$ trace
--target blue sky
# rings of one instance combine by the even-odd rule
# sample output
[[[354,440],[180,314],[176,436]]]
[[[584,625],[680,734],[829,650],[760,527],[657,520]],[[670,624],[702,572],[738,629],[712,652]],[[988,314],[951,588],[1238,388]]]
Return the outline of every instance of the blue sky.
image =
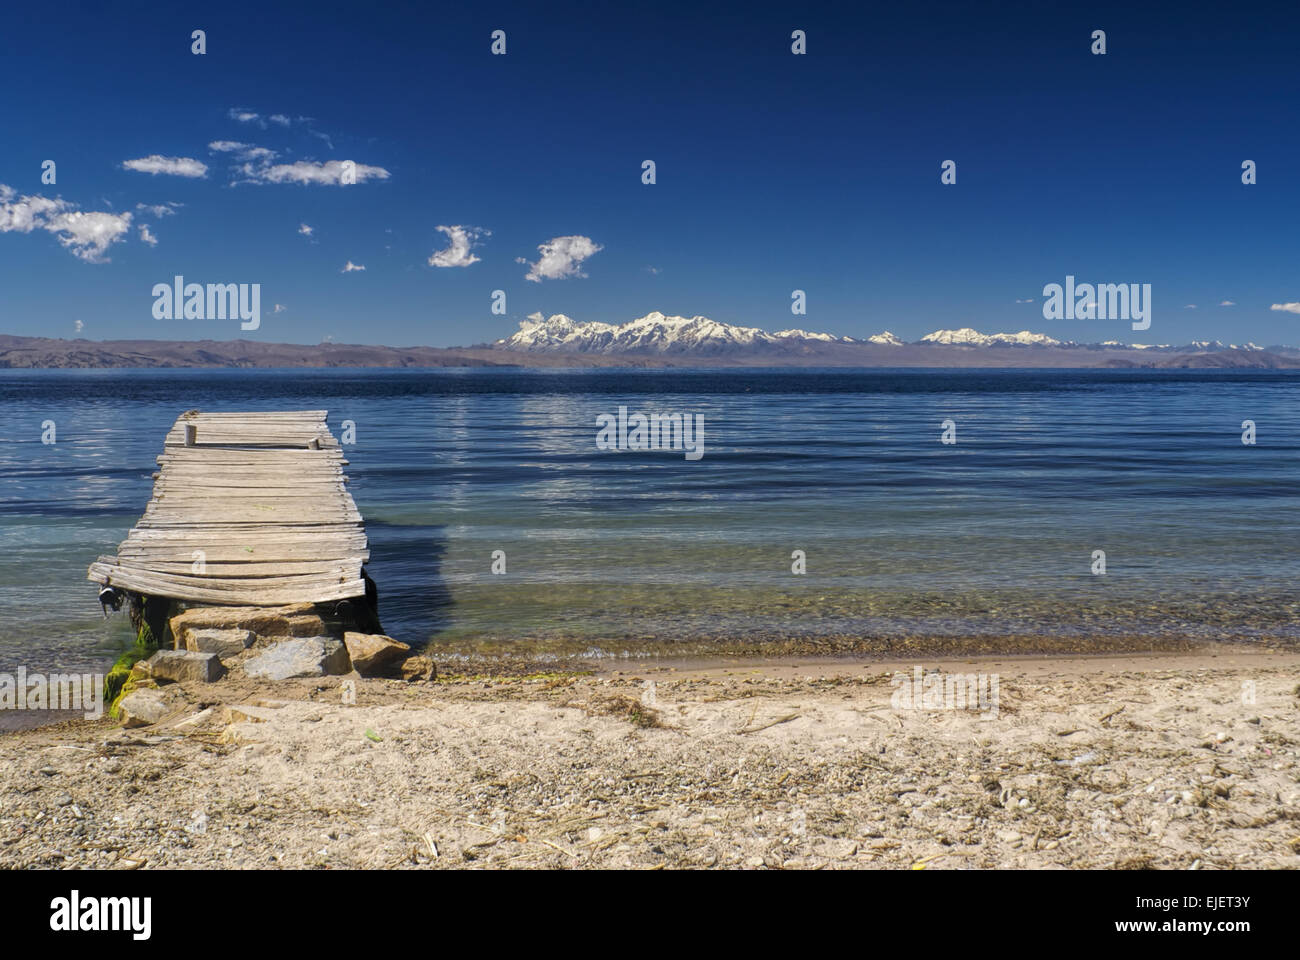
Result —
[[[0,284],[0,331],[22,335],[165,338],[454,345],[505,337],[533,311],[617,323],[656,310],[778,330],[792,326],[862,337],[888,328],[909,341],[940,327],[1038,331],[1068,339],[1182,343],[1194,338],[1300,344],[1300,314],[1270,307],[1300,302],[1300,124],[1300,16],[1275,6],[1133,11],[1120,6],[911,4],[871,11],[839,5],[554,4],[234,4],[26,5],[8,9],[0,36]],[[1153,284],[1153,327],[1139,335],[1125,321],[1043,320],[1041,288],[1070,274],[1085,282]],[[152,286],[180,273],[191,283],[261,283],[263,324],[251,334],[229,320],[154,320]],[[451,243],[438,226],[479,229],[469,266],[433,266],[429,258]],[[539,245],[564,237],[585,237],[601,249],[580,261],[539,261]],[[123,165],[155,156],[201,162],[203,177],[144,172]],[[355,184],[318,183],[346,159],[375,171]],[[38,225],[26,231],[13,216],[23,197],[39,197]],[[124,232],[97,252],[91,224]],[[791,290],[807,291],[808,316],[790,315]],[[791,55],[791,30],[807,31],[808,54]],[[492,30],[506,30],[507,55],[490,55]],[[1092,30],[1107,31],[1107,55],[1090,54]],[[940,163],[957,161],[957,185],[940,184]],[[1258,184],[1241,184],[1241,162],[1256,161]],[[207,54],[191,54],[192,30],[206,30]],[[57,184],[41,184],[42,161],[57,162]],[[506,316],[489,312],[495,289],[507,294]],[[657,183],[641,183],[643,160],[656,161]]]

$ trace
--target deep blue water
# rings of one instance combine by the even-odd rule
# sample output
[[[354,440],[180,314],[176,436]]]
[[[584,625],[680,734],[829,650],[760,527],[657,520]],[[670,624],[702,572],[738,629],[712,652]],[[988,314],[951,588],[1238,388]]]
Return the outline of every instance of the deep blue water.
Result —
[[[336,437],[345,419],[356,423],[356,444],[347,448],[352,493],[366,521],[385,629],[396,637],[440,651],[513,650],[614,653],[672,645],[692,648],[831,638],[873,651],[883,638],[981,636],[1015,648],[1043,637],[1069,638],[1082,648],[1108,637],[1182,635],[1213,640],[1291,639],[1297,634],[1293,596],[1300,515],[1300,416],[1296,372],[885,370],[470,371],[0,371],[0,600],[4,615],[0,667],[102,664],[126,639],[125,617],[103,621],[85,566],[112,551],[144,509],[164,432],[183,410],[326,409]],[[705,456],[692,463],[679,452],[610,452],[596,449],[596,417],[623,405],[631,412],[703,414]],[[946,418],[956,422],[956,445],[938,442]],[[807,574],[790,572],[794,550],[806,552]],[[1240,442],[1246,419],[1257,423],[1257,444]],[[1094,550],[1106,551],[1106,575],[1092,574]],[[506,575],[490,573],[495,550],[506,553]],[[56,423],[56,443],[40,442],[45,420]]]

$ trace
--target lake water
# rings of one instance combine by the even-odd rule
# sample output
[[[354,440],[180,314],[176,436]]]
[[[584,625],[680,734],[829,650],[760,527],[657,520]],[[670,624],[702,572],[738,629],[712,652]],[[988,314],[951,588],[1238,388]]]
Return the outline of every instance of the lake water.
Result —
[[[130,638],[123,613],[104,621],[85,567],[100,554],[112,554],[148,501],[164,433],[182,410],[328,409],[334,435],[351,419],[357,442],[346,447],[351,491],[365,519],[386,632],[439,654],[610,655],[728,650],[897,652],[935,641],[1003,651],[1156,645],[1170,638],[1287,643],[1297,638],[1296,559],[1300,517],[1300,412],[1296,372],[884,370],[471,370],[0,371],[0,611],[0,670],[103,667]],[[627,411],[703,415],[704,456],[692,462],[681,452],[598,450],[596,417]],[[1241,443],[1243,419],[1257,423],[1257,444]],[[942,421],[955,421],[956,444],[940,443]],[[806,574],[792,574],[793,551],[806,554]],[[492,574],[493,551],[504,551],[506,573]],[[56,443],[40,442],[46,420],[55,421]],[[1106,574],[1093,574],[1096,550],[1105,551]]]

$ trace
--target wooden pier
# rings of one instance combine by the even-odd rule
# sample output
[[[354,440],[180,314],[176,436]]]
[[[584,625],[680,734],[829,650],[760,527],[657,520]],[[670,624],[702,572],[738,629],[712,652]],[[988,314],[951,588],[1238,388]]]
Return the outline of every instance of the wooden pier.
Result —
[[[346,487],[345,458],[326,424],[326,411],[207,413],[191,411],[181,415],[166,436],[150,503],[113,557],[101,557],[89,567],[88,580],[145,596],[197,604],[263,606],[336,601],[365,595],[362,565],[369,557],[362,519]]]

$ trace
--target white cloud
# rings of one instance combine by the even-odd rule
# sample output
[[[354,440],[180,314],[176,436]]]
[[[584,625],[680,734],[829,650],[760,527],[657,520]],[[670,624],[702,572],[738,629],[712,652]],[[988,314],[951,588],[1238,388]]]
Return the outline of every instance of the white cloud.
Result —
[[[232,153],[237,154],[239,159],[245,161],[269,161],[278,156],[276,152],[267,148],[237,141],[223,140],[209,142],[208,147],[211,152]]]
[[[266,129],[266,124],[259,114],[255,112],[241,108],[230,108],[228,112],[229,118],[243,123],[252,123],[258,125],[261,129]]]
[[[268,119],[273,123],[286,127],[290,126],[291,122],[290,118],[282,114],[273,114]]]
[[[152,205],[143,203],[137,203],[135,209],[143,214],[150,214],[156,219],[160,219],[166,216],[175,214],[178,207],[183,205],[175,202],[167,202],[169,203]]]
[[[63,212],[42,227],[54,234],[61,244],[76,256],[88,262],[105,262],[104,254],[109,245],[122,239],[122,235],[129,232],[131,213],[116,215],[103,212],[74,212]]]
[[[297,231],[300,235],[311,236],[313,233],[313,228],[305,223],[301,223]]]
[[[144,243],[152,247],[157,245],[157,239],[150,231],[148,225],[143,223],[138,225],[140,240]]]
[[[1275,303],[1270,306],[1270,310],[1275,311],[1282,311],[1296,314],[1300,314],[1300,302],[1289,302],[1287,303]]]
[[[338,161],[318,162],[303,160],[291,164],[263,165],[255,167],[251,164],[245,165],[243,171],[254,183],[288,183],[342,185],[344,162]],[[355,183],[359,184],[371,179],[388,179],[391,175],[385,168],[358,163],[354,163]]]
[[[275,303],[273,309],[273,313],[278,314],[288,309],[284,304]]]
[[[1193,304],[1186,304],[1185,306],[1184,304],[1184,309],[1197,309],[1197,305]]]
[[[84,322],[78,318],[74,323],[75,332],[80,333],[84,328]]]
[[[1035,298],[1029,298],[1021,299],[1017,298],[1015,302],[1019,304],[1022,303],[1030,303],[1035,301]]]
[[[447,226],[440,225],[435,228],[448,237],[450,243],[446,249],[434,252],[428,259],[429,265],[437,267],[466,267],[482,259],[471,253],[471,248],[479,238],[491,235],[489,230],[479,228],[459,225]]]
[[[662,273],[662,269],[654,266],[647,266],[643,268],[648,274],[654,275],[658,275]]]
[[[601,245],[595,243],[588,237],[577,235],[556,237],[538,246],[540,256],[537,262],[533,263],[521,257],[516,262],[528,264],[530,268],[524,279],[538,283],[543,279],[556,279],[588,276],[580,270],[581,263],[602,249]]]
[[[30,233],[37,228],[53,234],[62,246],[75,256],[87,262],[108,262],[104,255],[109,245],[121,241],[130,230],[132,213],[82,212],[76,205],[61,198],[49,198],[38,195],[18,196],[13,188],[0,183],[0,232]]]
[[[156,154],[147,157],[125,161],[121,165],[126,169],[153,175],[163,174],[193,178],[201,178],[205,176],[208,169],[206,165],[196,159],[183,157],[167,157]]]
[[[346,273],[357,271],[363,271],[367,268],[363,265],[358,265],[349,260],[348,260],[344,268],[339,272]]]
[[[1219,306],[1224,307],[1234,306],[1237,304],[1233,301],[1229,300],[1224,300],[1220,302]]]

